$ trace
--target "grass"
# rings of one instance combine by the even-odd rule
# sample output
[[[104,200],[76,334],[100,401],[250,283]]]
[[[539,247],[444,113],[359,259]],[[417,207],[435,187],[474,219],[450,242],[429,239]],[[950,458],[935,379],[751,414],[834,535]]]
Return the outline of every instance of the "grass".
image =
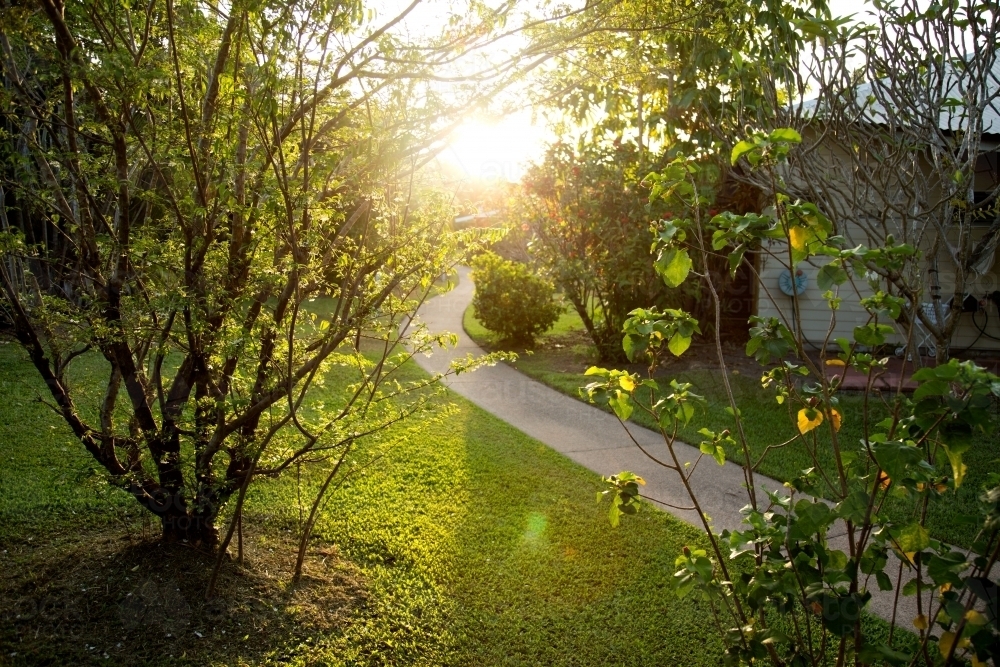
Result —
[[[189,633],[172,638],[142,664],[509,665],[606,665],[719,664],[720,644],[711,629],[707,610],[694,600],[678,600],[666,590],[678,550],[700,540],[697,531],[652,508],[615,530],[594,499],[600,478],[470,404],[455,398],[444,419],[426,416],[358,452],[359,473],[330,495],[316,534],[315,550],[338,554],[364,584],[365,597],[342,626],[304,638],[293,634],[260,650],[253,632],[242,642],[211,635],[200,641]],[[58,417],[33,398],[44,390],[22,353],[11,344],[0,349],[0,591],[15,580],[42,583],[43,576],[59,577],[65,558],[103,573],[90,559],[113,564],[128,550],[114,545],[144,517],[125,494],[110,487]],[[109,645],[94,646],[94,637],[66,634],[40,648],[32,621],[15,619],[10,610],[0,611],[1,664],[108,664],[99,657],[109,651],[113,664],[128,664],[128,658]],[[295,475],[255,485],[248,501],[248,523],[261,529],[251,540],[259,551],[291,548],[283,535],[295,535],[299,514]],[[99,400],[97,382],[107,369],[95,354],[79,359],[71,381],[82,390],[81,404]],[[119,631],[141,642],[148,626],[125,627]],[[302,479],[305,498],[320,476],[318,470]],[[100,555],[86,537],[97,530],[102,536]],[[150,542],[139,537],[130,542],[132,551]],[[423,372],[411,366],[411,378]]]
[[[594,379],[583,374],[586,368],[597,363],[595,350],[583,333],[583,326],[575,312],[562,315],[559,326],[540,337],[534,349],[512,364],[520,371],[567,395],[579,397],[578,389]],[[962,487],[944,502],[931,503],[927,525],[933,537],[967,548],[974,540],[980,524],[968,520],[979,515],[978,497],[990,473],[1000,472],[996,436],[978,434],[964,459],[969,471]],[[762,389],[759,381],[760,369],[750,360],[743,361],[740,350],[732,350],[736,362],[729,378],[741,414],[747,438],[755,463],[768,446],[784,442],[796,435],[795,418],[787,405],[778,405],[772,392]],[[699,443],[703,438],[697,431],[704,426],[716,432],[735,428],[735,421],[726,410],[730,405],[719,373],[708,351],[697,355],[694,364],[679,360],[667,368],[661,384],[673,379],[692,384],[694,392],[705,397],[707,404],[690,423],[679,430],[679,437],[686,442]],[[816,466],[834,469],[833,447],[827,429],[817,429],[814,449],[801,439],[770,454],[760,463],[759,472],[781,481],[788,481],[800,475],[802,471]],[[844,449],[856,447],[863,437],[862,423],[858,416],[863,413],[864,397],[857,393],[843,393],[840,405],[844,420],[838,439]],[[496,339],[476,320],[471,305],[464,314],[464,328],[471,338],[488,349],[494,349]],[[907,497],[891,497],[885,508],[886,515],[896,521],[914,515],[914,503]],[[637,410],[631,421],[655,429],[653,419]],[[872,401],[873,424],[889,413],[883,406]],[[726,457],[740,464],[745,460],[742,451],[730,447]],[[942,453],[939,464],[948,471],[947,461]],[[643,368],[631,367],[635,371],[645,372]]]

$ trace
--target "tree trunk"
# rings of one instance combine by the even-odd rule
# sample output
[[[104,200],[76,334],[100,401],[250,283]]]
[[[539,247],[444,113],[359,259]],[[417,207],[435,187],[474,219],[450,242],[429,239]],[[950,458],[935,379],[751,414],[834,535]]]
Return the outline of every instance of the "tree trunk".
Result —
[[[160,515],[162,530],[162,539],[166,542],[183,542],[210,550],[214,550],[219,544],[218,534],[213,515],[186,514],[178,512],[169,512]]]

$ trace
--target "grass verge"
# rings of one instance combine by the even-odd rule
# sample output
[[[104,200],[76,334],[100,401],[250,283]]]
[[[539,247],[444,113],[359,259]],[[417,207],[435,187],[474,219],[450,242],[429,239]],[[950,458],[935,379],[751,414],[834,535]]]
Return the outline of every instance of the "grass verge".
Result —
[[[810,434],[814,440],[800,438],[760,459],[768,446],[786,442],[796,436],[795,417],[789,404],[778,405],[772,392],[762,389],[759,379],[761,369],[751,360],[742,358],[742,351],[733,347],[729,380],[743,419],[744,430],[758,471],[780,481],[792,480],[808,468],[821,467],[829,470],[834,468],[833,448],[827,429],[817,429]],[[562,316],[560,325],[539,338],[532,350],[513,350],[521,354],[513,366],[522,372],[565,394],[579,398],[578,390],[593,380],[583,374],[587,367],[598,364],[595,349],[586,336],[578,316],[570,311]],[[971,449],[963,456],[969,470],[962,487],[953,493],[950,502],[931,503],[927,525],[933,537],[968,548],[981,526],[978,497],[990,473],[1000,473],[1000,463],[995,436],[976,434]],[[693,384],[693,391],[706,398],[705,409],[698,412],[692,422],[679,430],[679,438],[690,443],[697,443],[704,439],[697,431],[706,427],[715,432],[735,428],[735,419],[727,412],[729,401],[717,366],[712,359],[714,352],[692,348],[692,352],[665,368],[659,380],[664,385],[672,379]],[[862,394],[844,392],[840,398],[844,422],[838,436],[842,447],[857,447],[863,438],[863,425],[858,416],[863,413],[865,398]],[[471,304],[464,313],[463,325],[469,336],[486,350],[496,349],[496,339],[476,320]],[[896,520],[917,516],[918,508],[909,497],[895,496],[883,508],[887,515]],[[876,396],[869,398],[874,424],[889,413]],[[649,416],[637,410],[631,418],[636,424],[655,429],[656,425]],[[744,462],[743,451],[730,447],[726,457],[740,464]],[[645,367],[618,366],[645,374]],[[939,464],[945,470],[950,469],[943,453]]]
[[[300,590],[290,584],[290,552],[300,519],[300,498],[308,499],[323,471],[319,469],[255,485],[248,502],[248,569],[227,566],[225,605],[205,606],[200,601],[206,564],[195,553],[178,572],[165,566],[155,529],[124,494],[110,487],[57,416],[33,399],[44,390],[19,349],[0,345],[0,590],[0,599],[18,601],[0,610],[0,664],[300,665],[718,665],[721,647],[711,627],[708,609],[695,600],[678,600],[666,590],[677,551],[700,540],[696,530],[658,511],[646,511],[615,530],[594,498],[600,478],[461,399],[358,451],[358,473],[330,495],[315,535],[311,563],[317,589]],[[72,375],[86,400],[101,400],[86,389],[107,371],[97,355],[87,355]]]

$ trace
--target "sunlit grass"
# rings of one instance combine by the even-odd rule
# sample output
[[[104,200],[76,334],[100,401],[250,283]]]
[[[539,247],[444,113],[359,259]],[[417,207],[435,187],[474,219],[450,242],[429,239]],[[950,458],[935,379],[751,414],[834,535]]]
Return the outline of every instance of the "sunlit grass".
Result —
[[[788,405],[778,405],[772,393],[761,388],[759,377],[731,372],[729,380],[740,411],[753,463],[760,461],[758,471],[780,481],[792,480],[808,468],[821,467],[832,471],[835,467],[833,445],[827,429],[817,429],[815,448],[800,439],[761,458],[766,447],[788,441],[796,435],[795,418]],[[978,497],[990,473],[1000,471],[1000,458],[996,437],[978,434],[971,449],[964,455],[968,473],[962,487],[940,502],[930,504],[927,527],[935,537],[962,546],[971,545],[980,526]],[[579,397],[578,389],[594,380],[582,373],[596,356],[593,349],[579,343],[579,334],[583,329],[582,321],[566,314],[564,334],[551,334],[529,355],[523,355],[513,364],[517,369],[567,395]],[[729,429],[735,432],[735,420],[727,411],[729,402],[720,373],[714,367],[667,371],[660,381],[662,385],[673,379],[692,384],[692,391],[706,398],[706,403],[690,423],[678,429],[680,440],[696,444],[705,438],[697,431],[706,427],[716,432]],[[837,438],[843,450],[858,449],[863,436],[864,397],[857,391],[840,395],[840,407],[845,419]],[[893,497],[884,508],[889,517],[900,520],[915,515],[916,508],[911,498]],[[487,348],[495,342],[476,320],[471,307],[465,312],[464,325],[469,336]],[[874,424],[889,414],[883,405],[872,399],[870,423]],[[657,429],[653,419],[636,409],[631,420],[649,428]],[[741,448],[728,448],[727,458],[743,465],[745,456]],[[565,349],[576,346],[571,355],[555,347],[561,339],[566,341]],[[947,461],[942,453],[939,463],[948,471]]]
[[[684,544],[698,544],[698,532],[651,507],[615,530],[609,526],[605,507],[595,503],[595,492],[603,487],[597,476],[468,403],[456,398],[453,407],[443,406],[360,448],[352,458],[357,472],[329,496],[315,534],[317,547],[330,544],[359,567],[369,592],[369,601],[346,628],[286,651],[292,664],[371,665],[718,665],[720,646],[708,621],[708,610],[692,600],[679,600],[666,589],[676,555]],[[100,471],[56,415],[31,398],[44,390],[20,349],[2,345],[0,355],[0,543],[43,543],[49,535],[73,536],[121,522],[134,524],[141,512],[124,493],[105,484]],[[308,503],[324,467],[304,471],[300,490],[294,474],[254,485],[247,506],[248,521],[267,530],[298,532],[301,502]],[[98,400],[106,363],[96,355],[85,355],[73,376],[83,402]],[[334,389],[322,389],[314,400],[335,403]],[[418,367],[407,366],[404,380],[424,377]]]

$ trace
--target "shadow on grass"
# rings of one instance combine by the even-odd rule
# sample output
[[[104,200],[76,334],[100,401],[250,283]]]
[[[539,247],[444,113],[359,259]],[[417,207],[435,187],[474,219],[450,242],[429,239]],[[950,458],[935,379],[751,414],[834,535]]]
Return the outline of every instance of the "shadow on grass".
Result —
[[[0,580],[0,642],[5,647],[2,661],[15,665],[74,665],[97,664],[134,665],[280,662],[289,651],[300,652],[298,646],[342,631],[368,601],[364,583],[356,568],[340,559],[334,549],[314,549],[300,583],[290,583],[296,551],[291,537],[252,533],[246,541],[245,567],[227,559],[220,574],[216,597],[206,602],[204,595],[215,557],[185,545],[132,540],[122,536],[119,528],[7,545]]]

